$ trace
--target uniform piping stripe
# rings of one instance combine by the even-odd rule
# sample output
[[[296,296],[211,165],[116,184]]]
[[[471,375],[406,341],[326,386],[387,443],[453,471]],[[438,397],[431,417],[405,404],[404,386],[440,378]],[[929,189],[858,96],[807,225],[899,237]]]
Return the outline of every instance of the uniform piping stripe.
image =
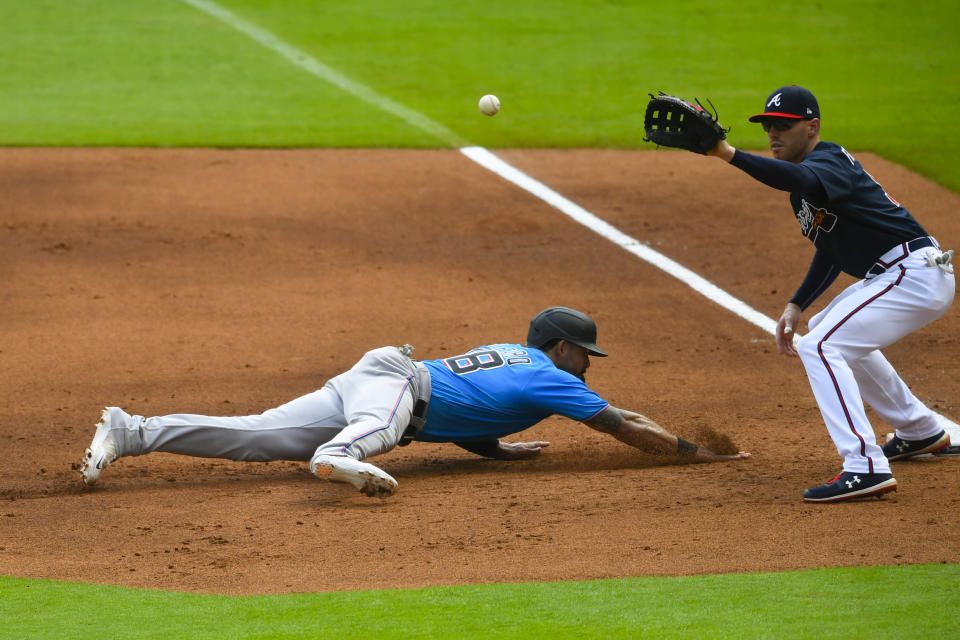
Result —
[[[909,256],[908,244],[909,243],[905,242],[900,245],[903,253],[900,256],[888,263],[884,263],[884,262],[878,259],[876,263],[887,269],[903,260]]]
[[[612,405],[607,404],[605,407],[595,413],[584,420],[581,422],[585,422],[591,420],[602,413],[604,411]]]
[[[361,439],[379,431],[388,428],[392,422],[404,394],[415,374],[412,374],[407,377],[404,385],[400,392],[393,408],[388,418],[386,423],[381,426],[377,427],[357,436],[344,446],[342,448],[342,453],[348,456],[347,449]]]
[[[860,455],[867,458],[869,466],[869,473],[874,473],[873,459],[865,455],[865,442],[862,436],[857,431],[852,421],[840,387],[830,366],[823,354],[822,346],[838,328],[862,309],[888,292],[894,287],[900,284],[905,274],[905,269],[900,265],[900,274],[896,282],[892,283],[876,295],[865,301],[836,324],[817,344],[818,353],[832,381],[850,429],[860,442]]]

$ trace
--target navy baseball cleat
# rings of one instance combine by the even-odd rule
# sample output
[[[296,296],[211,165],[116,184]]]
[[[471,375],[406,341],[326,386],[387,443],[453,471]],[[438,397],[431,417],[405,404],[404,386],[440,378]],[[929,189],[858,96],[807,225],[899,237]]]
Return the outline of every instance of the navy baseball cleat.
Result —
[[[884,444],[882,448],[883,452],[889,461],[899,460],[923,454],[933,453],[950,446],[951,441],[948,433],[943,429],[940,433],[925,439],[916,441],[910,440],[904,440],[894,435],[894,437]]]
[[[817,487],[807,489],[803,494],[804,500],[810,502],[836,502],[873,496],[897,490],[897,482],[891,473],[858,473],[843,471],[828,483]]]

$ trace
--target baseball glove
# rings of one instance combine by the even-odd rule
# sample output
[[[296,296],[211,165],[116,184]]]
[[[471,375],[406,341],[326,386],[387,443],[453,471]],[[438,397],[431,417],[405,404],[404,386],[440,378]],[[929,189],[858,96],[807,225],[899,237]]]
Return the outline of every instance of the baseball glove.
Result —
[[[725,139],[729,129],[725,129],[719,124],[716,109],[708,99],[709,104],[714,110],[713,114],[706,110],[697,99],[695,104],[661,92],[656,96],[650,93],[651,99],[647,106],[644,119],[645,141],[653,142],[660,146],[684,149],[703,154],[712,149],[720,140]]]

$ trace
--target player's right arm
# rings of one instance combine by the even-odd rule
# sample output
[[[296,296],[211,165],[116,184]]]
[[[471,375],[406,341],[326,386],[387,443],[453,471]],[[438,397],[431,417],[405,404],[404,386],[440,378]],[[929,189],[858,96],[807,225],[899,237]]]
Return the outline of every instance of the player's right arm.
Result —
[[[669,432],[652,420],[640,414],[609,406],[598,414],[583,422],[594,429],[609,434],[624,443],[650,453],[676,455],[700,462],[726,461],[749,458],[750,454],[743,451],[733,454],[719,454],[706,447],[686,441]]]
[[[543,447],[549,446],[549,442],[542,441],[508,443],[495,439],[481,441],[453,442],[458,446],[466,450],[481,456],[503,460],[518,460],[530,458],[539,455]]]
[[[780,354],[796,357],[798,356],[794,340],[802,312],[799,306],[791,302],[787,304],[780,318],[776,327],[776,341]]]

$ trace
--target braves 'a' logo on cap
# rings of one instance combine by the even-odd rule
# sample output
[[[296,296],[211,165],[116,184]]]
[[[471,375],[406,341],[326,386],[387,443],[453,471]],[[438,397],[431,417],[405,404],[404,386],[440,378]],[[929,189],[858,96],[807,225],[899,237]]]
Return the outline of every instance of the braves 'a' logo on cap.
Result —
[[[781,93],[777,93],[770,99],[766,106],[769,108],[772,104],[778,107],[781,106]]]
[[[796,212],[796,216],[801,226],[801,230],[804,236],[816,243],[818,236],[821,231],[825,233],[831,232],[835,225],[838,217],[824,209],[817,208],[806,201],[802,199],[800,211]]]

